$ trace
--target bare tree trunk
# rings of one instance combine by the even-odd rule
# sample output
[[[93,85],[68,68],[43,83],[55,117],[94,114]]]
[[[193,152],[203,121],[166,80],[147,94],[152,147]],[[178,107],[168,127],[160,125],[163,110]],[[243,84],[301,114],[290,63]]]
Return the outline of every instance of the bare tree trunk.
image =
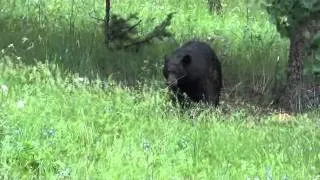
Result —
[[[293,112],[299,112],[306,108],[305,94],[306,94],[304,86],[305,86],[303,79],[303,61],[308,57],[308,53],[305,48],[311,41],[314,36],[320,29],[319,13],[318,13],[304,19],[297,24],[294,31],[291,35],[290,40],[290,48],[288,66],[287,79],[287,83],[284,95],[281,100],[282,106],[286,109]]]
[[[107,47],[109,46],[110,34],[110,26],[109,28],[110,22],[110,8],[111,10],[110,0],[106,0],[105,15],[105,43],[107,46]]]
[[[290,47],[287,77],[287,84],[285,92],[285,96],[283,102],[284,107],[289,110],[294,112],[302,110],[301,109],[301,104],[302,96],[301,98],[302,93],[301,91],[303,87],[303,78],[302,74],[303,70],[303,48],[305,45],[305,41],[302,35],[301,28],[297,27],[297,32],[293,34],[290,38]]]

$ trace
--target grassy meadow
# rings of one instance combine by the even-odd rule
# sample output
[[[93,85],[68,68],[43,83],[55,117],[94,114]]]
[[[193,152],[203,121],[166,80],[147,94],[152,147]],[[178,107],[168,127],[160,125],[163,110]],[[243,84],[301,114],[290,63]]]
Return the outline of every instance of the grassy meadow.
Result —
[[[137,12],[142,21],[138,32],[143,35],[149,32],[171,12],[177,12],[169,29],[175,38],[143,47],[140,52],[122,51],[109,51],[105,48],[102,22],[90,17],[104,18],[104,1],[100,0],[83,1],[77,0],[9,0],[0,2],[0,179],[308,179],[313,180],[320,179],[320,112],[316,110],[301,114],[291,115],[273,110],[268,107],[275,79],[279,77],[286,64],[288,51],[288,40],[280,37],[275,28],[269,21],[266,13],[254,4],[244,0],[235,1],[223,0],[223,14],[217,15],[208,11],[206,1],[196,0],[112,0],[112,12],[125,16]],[[200,106],[196,106],[183,112],[168,101],[162,73],[163,56],[185,41],[194,38],[199,38],[210,43],[215,49],[222,62],[224,85],[220,107],[216,109]]]

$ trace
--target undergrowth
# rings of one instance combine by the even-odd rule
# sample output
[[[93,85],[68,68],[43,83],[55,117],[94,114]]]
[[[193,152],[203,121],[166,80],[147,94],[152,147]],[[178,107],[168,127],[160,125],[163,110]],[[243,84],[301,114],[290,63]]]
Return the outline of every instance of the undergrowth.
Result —
[[[140,35],[146,34],[170,12],[177,11],[169,30],[174,33],[174,38],[144,47],[140,52],[120,51],[109,51],[105,48],[102,23],[90,17],[89,13],[99,18],[103,18],[103,1],[55,0],[46,1],[9,0],[0,2],[0,130],[0,179],[170,179],[319,179],[320,168],[320,126],[318,110],[294,116],[246,103],[245,100],[256,94],[262,94],[267,105],[274,79],[282,74],[274,69],[278,60],[281,70],[287,61],[288,41],[280,38],[274,26],[270,24],[266,13],[258,7],[248,5],[246,1],[223,1],[223,11],[221,15],[211,14],[207,9],[205,1],[191,0],[179,1],[173,0],[153,1],[131,0],[112,0],[112,12],[126,16],[133,12],[137,12],[142,21],[139,31]],[[210,43],[214,47],[222,62],[225,88],[221,100],[221,106],[216,109],[200,106],[195,106],[184,111],[170,103],[163,82],[162,70],[163,56],[181,43],[192,38],[199,38]]]

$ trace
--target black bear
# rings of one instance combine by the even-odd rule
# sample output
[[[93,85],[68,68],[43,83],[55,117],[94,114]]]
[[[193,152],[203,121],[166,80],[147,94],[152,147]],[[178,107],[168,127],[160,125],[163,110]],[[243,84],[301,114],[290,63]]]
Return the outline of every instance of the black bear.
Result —
[[[194,102],[200,102],[200,101],[218,106],[219,102],[220,93],[222,86],[222,79],[221,64],[217,56],[212,48],[207,43],[196,40],[192,40],[187,42],[183,45],[177,49],[171,54],[164,57],[165,59],[163,71],[163,74],[166,79],[166,84],[172,91],[176,95],[172,97],[173,99],[177,98],[179,103],[184,107],[185,98],[184,94],[186,94],[189,99]]]

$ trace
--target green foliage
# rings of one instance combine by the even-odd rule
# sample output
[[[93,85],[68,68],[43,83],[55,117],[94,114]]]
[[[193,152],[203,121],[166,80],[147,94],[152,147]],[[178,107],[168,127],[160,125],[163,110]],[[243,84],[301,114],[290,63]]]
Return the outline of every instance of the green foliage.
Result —
[[[320,11],[320,2],[317,0],[267,0],[265,6],[271,18],[276,25],[278,30],[282,36],[289,37],[294,31],[297,23],[298,23],[304,19],[305,17],[309,17],[311,15],[315,13],[319,13]]]
[[[232,1],[227,0],[221,1],[224,9],[220,17],[206,11],[208,5],[206,1],[197,0],[193,1],[189,0],[185,1],[169,0],[160,1],[154,0],[149,1],[135,0],[132,6],[132,0],[113,1],[112,8],[112,14],[119,14],[125,19],[136,13],[142,21],[136,29],[138,38],[150,35],[156,26],[161,23],[169,12],[176,12],[167,31],[172,34],[173,38],[162,42],[156,41],[144,47],[137,53],[127,50],[116,52],[108,51],[104,44],[104,24],[90,17],[104,17],[104,8],[99,1],[61,0],[39,1],[12,0],[10,1],[0,1],[1,12],[0,17],[0,48],[6,47],[10,44],[14,44],[16,53],[26,64],[34,64],[35,60],[44,62],[57,63],[63,71],[68,70],[93,79],[98,76],[103,79],[112,76],[117,80],[130,85],[135,85],[137,81],[147,83],[157,81],[163,82],[163,76],[161,70],[163,63],[163,55],[171,51],[184,41],[195,38],[206,41],[214,47],[223,64],[223,69],[227,70],[224,74],[224,82],[227,88],[237,87],[237,96],[242,95],[247,91],[252,89],[264,95],[270,91],[269,85],[274,79],[276,60],[279,59],[279,64],[282,68],[286,62],[288,41],[280,38],[273,24],[269,23],[267,13],[255,5],[254,1],[247,4],[248,0]]]
[[[134,48],[138,51],[143,45],[150,44],[155,40],[161,40],[172,37],[172,34],[165,29],[170,25],[171,20],[173,17],[174,13],[169,13],[166,18],[166,19],[156,26],[152,31],[148,33],[143,37],[138,36],[137,26],[141,23],[142,20],[140,20],[135,24],[131,26],[130,21],[134,19],[138,21],[137,13],[131,15],[126,19],[125,19],[118,15],[114,14],[111,17],[109,27],[108,36],[108,48],[120,50],[121,49],[125,49]],[[113,45],[109,46],[111,42]]]
[[[310,49],[314,50],[318,50],[320,47],[320,32],[317,32],[312,39],[311,43],[310,44]]]
[[[280,38],[274,26],[270,24],[265,13],[252,3],[252,7],[247,6],[247,0],[223,0],[224,13],[218,17],[207,12],[207,2],[200,0],[148,0],[113,0],[113,12],[126,16],[136,12],[143,21],[137,30],[140,35],[145,35],[161,22],[167,13],[178,10],[169,29],[174,36],[177,42],[163,42],[144,47],[139,54],[126,51],[112,52],[105,49],[103,34],[103,27],[87,15],[93,12],[95,17],[103,17],[104,10],[101,1],[65,0],[30,1],[20,0],[0,1],[0,174],[0,179],[254,179],[319,179],[319,132],[319,111],[293,116],[280,113],[261,113],[261,108],[244,105],[239,92],[250,89],[250,96],[257,92],[266,94],[275,73],[274,68],[277,61],[281,69],[286,61],[287,53],[287,41]],[[221,108],[215,110],[198,106],[183,113],[171,105],[164,88],[161,68],[163,55],[173,49],[181,42],[196,37],[212,43],[223,63],[225,88],[223,92]],[[235,93],[236,99],[227,99]]]
[[[14,55],[7,52],[0,57],[0,82],[1,86],[0,107],[0,179],[86,179],[90,178],[99,179],[120,179],[124,178],[135,179],[169,179],[173,178],[182,179],[188,178],[195,179],[239,179],[265,178],[280,179],[284,178],[303,179],[314,179],[318,177],[320,137],[318,112],[293,116],[275,113],[260,115],[251,112],[250,108],[234,107],[225,114],[220,110],[194,108],[181,113],[167,101],[165,91],[159,90],[156,84],[150,86],[140,85],[138,90],[119,85],[110,78],[106,82],[99,79],[90,81],[69,72],[64,79],[58,67],[51,64],[39,62],[35,65],[29,66],[24,64]]]
[[[310,51],[312,55],[306,62],[305,60],[304,69],[304,74],[310,75],[310,73],[313,77],[313,80],[317,82],[320,80],[320,32],[317,32],[311,40],[310,45],[309,43],[307,47],[306,45],[306,49]]]
[[[223,9],[222,8],[222,4],[221,0],[207,0],[208,2],[209,10],[214,13],[219,14],[221,13]]]

